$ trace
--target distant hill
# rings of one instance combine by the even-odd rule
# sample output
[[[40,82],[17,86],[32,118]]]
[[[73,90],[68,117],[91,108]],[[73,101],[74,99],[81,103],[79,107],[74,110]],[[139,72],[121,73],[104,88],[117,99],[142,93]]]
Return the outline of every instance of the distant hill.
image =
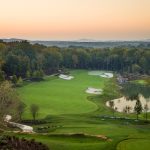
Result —
[[[0,39],[3,40],[5,42],[13,42],[18,41],[19,42],[25,40],[23,39],[11,38],[9,39]]]
[[[82,40],[70,41],[42,41],[38,40],[34,41],[28,40],[31,44],[37,44],[35,43],[41,44],[46,46],[50,46],[65,47],[63,48],[68,47],[76,47],[97,48],[117,47],[122,46],[126,47],[131,46],[135,46],[135,47],[140,45],[144,45],[143,44],[147,46],[147,44],[150,48],[150,40],[136,41],[100,41],[89,39],[80,39]],[[1,39],[5,42],[10,42],[19,41],[26,40],[24,39],[20,39],[13,38],[9,39]]]
[[[37,43],[42,44],[46,46],[50,46],[65,47],[82,47],[91,48],[89,47],[96,48],[105,48],[110,47],[110,48],[112,47],[125,46],[125,47],[130,46],[136,46],[134,47],[141,45],[139,44],[144,44],[148,45],[149,44],[150,46],[150,42],[148,41],[102,41],[104,42],[100,41],[90,41],[92,42],[86,41],[87,42],[83,41],[29,41],[33,44]]]

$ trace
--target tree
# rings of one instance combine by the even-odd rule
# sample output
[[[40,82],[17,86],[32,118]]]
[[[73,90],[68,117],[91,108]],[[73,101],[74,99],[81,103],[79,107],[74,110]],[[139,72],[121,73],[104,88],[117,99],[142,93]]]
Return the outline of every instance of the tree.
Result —
[[[131,113],[130,112],[132,109],[132,107],[128,106],[126,106],[127,113]]]
[[[39,111],[39,106],[35,104],[32,104],[30,107],[30,111],[32,115],[34,121],[35,121]]]
[[[1,71],[0,69],[0,82],[1,82],[5,80],[5,76],[4,71]]]
[[[141,69],[141,67],[137,64],[133,64],[132,67],[132,72],[135,73],[139,73]]]
[[[22,77],[20,76],[17,81],[17,86],[22,86],[23,82]]]
[[[33,78],[37,78],[38,76],[38,72],[36,71],[34,71],[32,75]]]
[[[148,111],[149,109],[148,104],[145,104],[143,109],[145,113],[145,118],[147,122],[148,119]]]
[[[124,113],[129,114],[132,109],[132,107],[128,106],[126,106],[123,110]]]
[[[45,68],[46,72],[51,73],[53,71],[55,71],[59,69],[60,64],[62,61],[62,54],[60,53],[58,48],[54,47],[51,47],[47,48],[43,50],[45,58],[44,61],[44,70]]]
[[[18,78],[18,76],[30,78],[32,72],[41,70],[48,74],[55,73],[61,68],[59,67],[86,69],[88,68],[93,69],[111,70],[116,71],[123,73],[127,72],[130,73],[137,73],[150,74],[150,48],[144,44],[140,46],[133,47],[129,46],[123,47],[125,46],[120,46],[112,48],[89,48],[77,47],[71,46],[66,48],[50,47],[45,46],[38,44],[31,44],[27,41],[13,42],[7,43],[0,41],[0,70],[4,71],[7,76],[11,76],[15,74]],[[93,46],[90,43],[89,47]]]
[[[127,107],[127,111],[129,114],[132,109],[132,107],[130,106]]]
[[[42,79],[44,76],[44,72],[41,68],[41,70],[39,70],[39,75]]]
[[[76,68],[78,64],[78,56],[75,54],[72,55],[73,67]]]
[[[15,86],[16,85],[18,80],[17,81],[17,76],[15,75],[14,74],[12,78],[12,82]]]
[[[143,110],[142,105],[139,99],[140,98],[136,99],[136,103],[134,108],[134,112],[135,110],[137,117],[137,121],[139,118],[139,114],[141,114],[142,110]]]
[[[20,102],[17,108],[18,113],[20,121],[22,120],[22,116],[25,110],[26,106],[23,102]]]
[[[112,110],[113,114],[114,117],[115,110],[114,105],[115,107],[114,102],[115,101],[109,101],[109,105]]]
[[[16,92],[14,88],[12,88],[12,84],[10,82],[6,81],[5,81],[1,83],[0,86],[0,123],[4,122],[3,121],[3,118],[4,116],[9,114],[12,115],[16,116],[18,114],[17,111],[17,107],[20,101],[19,97]]]
[[[32,76],[33,78],[42,79],[44,77],[44,73],[43,70],[38,70],[34,71]]]
[[[29,78],[31,77],[31,75],[30,71],[27,71],[26,74],[26,78],[30,79]]]

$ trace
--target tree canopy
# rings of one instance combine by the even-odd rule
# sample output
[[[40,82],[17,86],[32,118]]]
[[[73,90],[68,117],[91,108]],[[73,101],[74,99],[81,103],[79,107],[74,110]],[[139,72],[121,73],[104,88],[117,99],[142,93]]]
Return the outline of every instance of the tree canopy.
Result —
[[[139,73],[145,74],[150,74],[150,48],[146,47],[137,46],[137,47],[130,46],[126,47],[102,48],[83,48],[73,47],[65,48],[51,47],[47,47],[42,45],[36,44],[33,45],[26,41],[21,41],[19,42],[8,42],[10,43],[2,42],[0,44],[0,70],[4,71],[7,76],[11,76],[15,75],[18,77],[26,77],[28,78],[35,74],[35,72],[42,72],[48,74],[55,72],[60,68],[94,69],[109,70],[120,72]]]

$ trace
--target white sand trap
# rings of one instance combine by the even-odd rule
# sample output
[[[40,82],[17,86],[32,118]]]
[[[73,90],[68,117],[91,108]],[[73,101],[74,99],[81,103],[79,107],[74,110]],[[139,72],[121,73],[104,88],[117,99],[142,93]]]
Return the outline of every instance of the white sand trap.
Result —
[[[129,113],[133,113],[134,112],[134,108],[136,103],[136,100],[128,100],[124,97],[121,97],[121,98],[113,100],[111,101],[114,101],[114,108],[118,108],[115,110],[119,112],[124,112],[126,107],[130,107]],[[140,94],[140,99],[143,109],[146,104],[147,104],[149,109],[148,112],[150,112],[150,101],[146,101],[146,99],[141,95]],[[109,102],[108,100],[106,103],[106,106],[110,107]]]
[[[113,78],[113,74],[111,73],[104,73],[100,75],[101,77],[106,78]]]
[[[98,76],[105,78],[112,78],[113,77],[113,73],[109,73],[100,71],[92,71],[88,72],[89,75],[93,75]]]
[[[12,126],[20,128],[23,132],[32,133],[33,133],[33,127],[21,124],[9,121],[12,119],[12,116],[8,115],[6,115],[4,119],[4,121],[12,125]]]
[[[66,80],[71,80],[75,77],[72,76],[61,74],[60,73],[59,78]]]
[[[98,89],[89,87],[86,91],[86,93],[93,94],[102,94],[103,89],[102,91],[102,89]]]

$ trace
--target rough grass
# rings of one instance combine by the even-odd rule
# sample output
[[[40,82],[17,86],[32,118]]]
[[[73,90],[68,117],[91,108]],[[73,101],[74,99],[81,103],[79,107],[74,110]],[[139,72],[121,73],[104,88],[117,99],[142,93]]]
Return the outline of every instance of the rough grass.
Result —
[[[146,80],[141,80],[143,79],[139,80],[135,80],[132,82],[137,83],[142,85],[146,85],[147,84]]]

